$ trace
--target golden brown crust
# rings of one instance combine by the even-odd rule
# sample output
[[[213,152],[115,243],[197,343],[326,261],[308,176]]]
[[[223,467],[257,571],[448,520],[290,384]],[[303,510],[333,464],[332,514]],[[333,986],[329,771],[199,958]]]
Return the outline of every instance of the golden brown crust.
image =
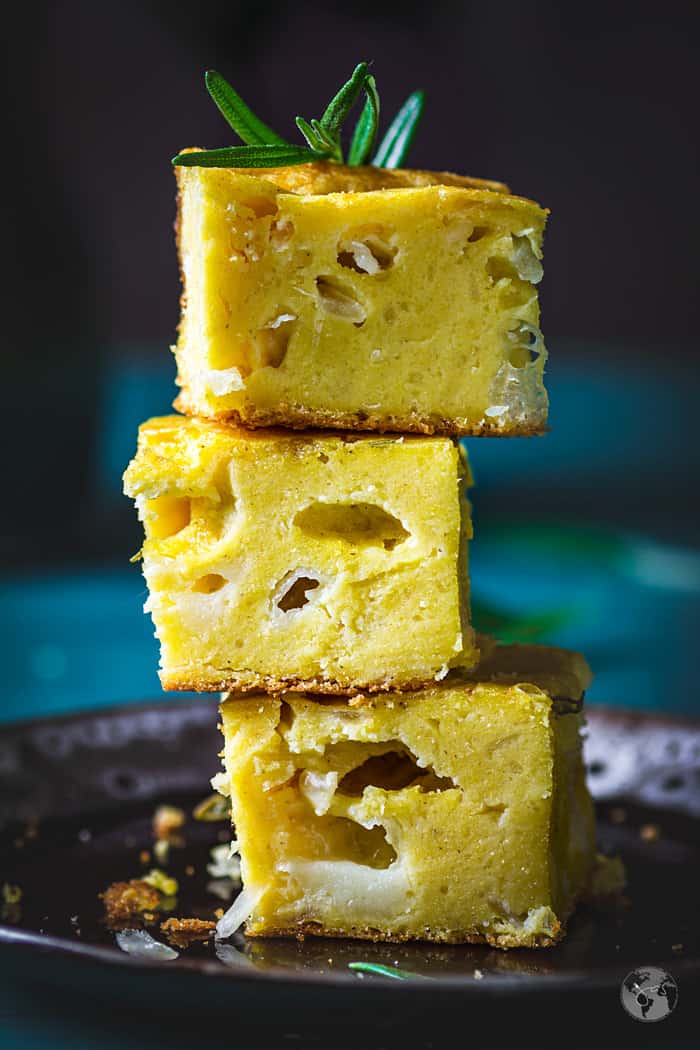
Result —
[[[249,670],[237,672],[232,671],[222,678],[201,678],[160,671],[159,676],[163,690],[170,691],[218,692],[243,696],[263,692],[273,695],[289,692],[318,694],[350,698],[352,706],[371,705],[371,696],[394,692],[409,693],[440,685],[449,685],[459,680],[469,687],[479,682],[479,666],[492,660],[496,651],[503,653],[507,651],[507,647],[499,647],[495,638],[477,631],[473,636],[475,661],[472,667],[452,667],[446,677],[438,679],[434,676],[397,681],[388,678],[378,681],[343,684],[331,679],[316,678],[280,677],[265,675]],[[544,653],[552,647],[536,647]],[[566,650],[551,650],[563,654]],[[563,703],[569,698],[562,698]]]
[[[391,169],[369,166],[349,166],[327,161],[318,161],[313,163],[274,168],[238,168],[218,169],[236,176],[243,175],[270,182],[283,192],[305,195],[324,195],[329,193],[364,192],[438,185],[490,191],[503,195],[510,195],[509,187],[501,182],[441,171],[432,171],[416,169]],[[183,169],[176,166],[175,173],[179,186],[183,177]],[[198,148],[194,147],[181,151],[186,153],[199,152]]]
[[[475,928],[458,931],[426,929],[421,937],[400,932],[385,932],[372,927],[352,927],[348,929],[324,926],[317,922],[301,922],[288,927],[267,928],[258,933],[245,928],[245,935],[250,938],[263,937],[294,937],[301,941],[308,936],[365,940],[374,942],[403,943],[417,940],[436,943],[461,944],[459,943],[486,944],[502,949],[519,948],[541,948],[552,947],[566,935],[566,924],[557,920],[552,936],[540,935],[526,935],[521,937],[508,933],[485,933]]]
[[[436,685],[436,678],[418,678],[402,681],[388,679],[365,683],[341,684],[336,681],[319,678],[304,679],[292,677],[275,677],[250,671],[242,672],[230,672],[220,679],[191,677],[180,674],[170,674],[160,670],[159,675],[162,688],[166,691],[188,691],[208,693],[220,692],[243,696],[262,692],[272,695],[287,692],[311,693],[334,696],[355,697],[363,695],[396,692],[412,692]]]
[[[547,431],[546,420],[535,421],[530,425],[502,425],[496,421],[482,420],[473,423],[447,418],[438,418],[414,414],[407,416],[363,414],[300,409],[281,402],[274,410],[260,410],[248,405],[245,417],[237,410],[211,411],[204,417],[199,406],[190,401],[185,387],[172,404],[176,411],[191,417],[206,418],[216,422],[252,430],[274,427],[301,430],[312,428],[338,430],[408,433],[457,437],[483,436],[510,437],[540,436]]]

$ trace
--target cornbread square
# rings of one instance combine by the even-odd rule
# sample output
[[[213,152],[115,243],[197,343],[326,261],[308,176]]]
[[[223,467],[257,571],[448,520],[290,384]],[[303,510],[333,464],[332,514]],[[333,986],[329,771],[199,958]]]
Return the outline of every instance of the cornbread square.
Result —
[[[530,200],[510,195],[505,186],[444,173],[356,168],[322,162],[298,167],[256,170],[178,167],[179,203],[178,241],[183,285],[182,318],[176,356],[182,392],[175,406],[192,415],[240,422],[248,426],[328,427],[462,435],[483,434],[523,435],[543,431],[548,402],[543,383],[544,354],[536,286],[542,276],[541,245],[547,212]]]
[[[472,532],[466,490],[468,463],[451,439],[238,429],[216,423],[175,416],[151,420],[140,428],[137,455],[125,473],[125,492],[135,499],[144,527],[143,566],[150,593],[148,604],[161,644],[160,676],[164,689],[229,690],[298,688],[337,693],[412,688],[445,676],[452,665],[473,666],[479,657],[469,622],[467,544]]]
[[[595,856],[593,807],[585,783],[580,734],[582,693],[590,675],[582,656],[535,646],[498,649],[486,668],[413,692],[358,699],[350,703],[289,694],[277,699],[261,696],[222,703],[225,772],[215,781],[220,790],[230,795],[245,892],[237,922],[248,914],[247,935],[321,935],[395,941],[414,939],[449,942],[485,942],[501,948],[550,946],[564,935],[565,923],[588,880]]]

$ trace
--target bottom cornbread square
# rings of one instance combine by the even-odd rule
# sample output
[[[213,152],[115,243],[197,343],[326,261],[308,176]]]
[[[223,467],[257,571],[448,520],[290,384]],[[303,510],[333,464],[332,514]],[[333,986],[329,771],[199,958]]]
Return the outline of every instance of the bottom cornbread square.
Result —
[[[224,699],[222,707],[225,773],[216,779],[220,791],[230,794],[244,886],[243,894],[230,911],[236,925],[247,918],[245,933],[252,936],[321,935],[397,941],[485,942],[502,948],[550,946],[563,936],[565,922],[588,881],[595,854],[594,818],[582,762],[580,708],[589,673],[582,656],[541,646],[503,646],[474,673],[417,691],[340,701],[297,694]],[[220,933],[232,932],[231,922],[222,921]]]

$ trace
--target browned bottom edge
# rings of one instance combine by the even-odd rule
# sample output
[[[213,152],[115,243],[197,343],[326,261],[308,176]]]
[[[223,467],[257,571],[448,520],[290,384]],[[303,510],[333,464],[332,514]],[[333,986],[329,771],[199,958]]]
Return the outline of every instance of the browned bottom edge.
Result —
[[[495,423],[481,421],[473,424],[461,424],[452,419],[412,415],[405,416],[389,415],[377,416],[370,413],[352,413],[296,409],[286,404],[281,404],[274,410],[247,409],[244,416],[238,410],[210,411],[205,414],[190,401],[183,389],[172,405],[179,412],[191,416],[250,429],[266,428],[279,426],[295,430],[303,430],[313,428],[359,431],[411,433],[455,437],[489,436],[494,437],[527,437],[544,435],[548,429],[544,421],[524,425],[505,427]]]
[[[361,697],[365,695],[398,692],[413,692],[435,685],[437,680],[432,677],[397,681],[390,679],[364,683],[343,684],[319,678],[303,679],[292,677],[277,677],[253,674],[241,678],[234,674],[218,679],[175,676],[160,672],[161,685],[164,691],[189,691],[205,693],[217,693],[224,692],[242,696],[261,692],[272,694],[295,692],[347,697]]]
[[[550,948],[563,939],[566,933],[566,923],[558,921],[553,935],[536,938],[523,939],[511,934],[488,934],[473,928],[462,931],[439,930],[435,931],[426,930],[424,935],[384,932],[372,927],[353,927],[349,930],[323,926],[318,922],[306,921],[292,926],[267,929],[261,932],[255,932],[245,929],[246,936],[250,938],[295,938],[301,942],[307,937],[341,938],[347,940],[362,940],[377,943],[405,943],[411,941],[421,941],[433,943],[460,944],[464,943],[477,944],[485,944],[505,950],[516,948]]]

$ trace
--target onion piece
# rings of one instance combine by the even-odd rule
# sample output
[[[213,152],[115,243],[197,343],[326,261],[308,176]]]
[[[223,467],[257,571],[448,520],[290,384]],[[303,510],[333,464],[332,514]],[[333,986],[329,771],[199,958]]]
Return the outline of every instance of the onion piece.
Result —
[[[142,959],[173,960],[179,956],[179,952],[168,946],[154,939],[146,930],[134,929],[126,929],[116,933],[116,940],[119,947],[126,953]]]
[[[217,923],[216,932],[217,939],[224,940],[232,936],[251,915],[265,891],[265,887],[260,886],[256,889],[244,888],[231,906]]]
[[[270,329],[276,329],[287,323],[297,319],[296,315],[289,313],[281,313],[264,325],[265,328]]]
[[[210,780],[210,784],[213,790],[214,791],[224,796],[229,796],[230,792],[230,779],[227,773],[223,771],[215,773]]]
[[[316,815],[321,816],[326,814],[330,808],[338,786],[339,778],[337,771],[331,771],[324,773],[320,773],[310,770],[305,770],[301,775],[299,781],[299,790],[309,801]]]
[[[244,377],[238,368],[234,366],[226,369],[201,370],[199,376],[205,385],[215,396],[225,396],[233,392],[243,389],[245,385]]]
[[[227,878],[240,882],[240,858],[238,854],[238,842],[234,839],[230,845],[222,844],[212,847],[210,851],[210,861],[207,866],[207,873],[216,879]]]

